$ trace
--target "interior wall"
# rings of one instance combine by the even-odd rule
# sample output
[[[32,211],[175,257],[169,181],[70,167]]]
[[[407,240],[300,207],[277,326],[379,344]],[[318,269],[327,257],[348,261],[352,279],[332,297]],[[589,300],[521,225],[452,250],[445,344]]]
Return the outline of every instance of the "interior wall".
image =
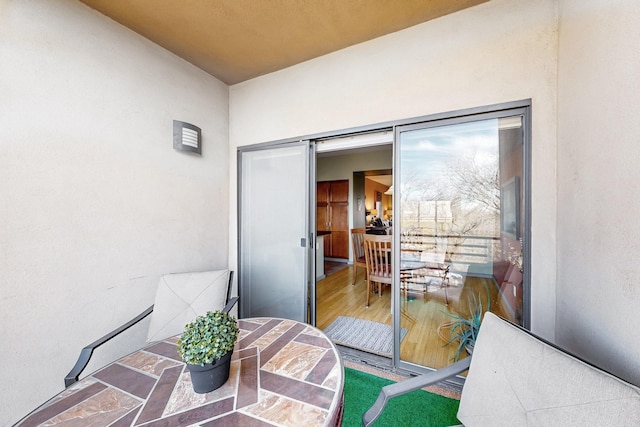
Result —
[[[639,179],[637,160],[640,156],[640,105],[639,92],[640,56],[636,54],[640,41],[640,3],[633,0],[562,0],[560,10],[558,118],[558,287],[557,337],[560,344],[596,364],[640,385],[640,337],[635,328],[640,322],[640,264],[637,257],[640,252],[640,227],[637,217],[640,210],[640,200],[633,191]]]
[[[2,355],[0,370],[0,425],[8,426],[63,389],[63,381],[84,346],[138,314],[152,303],[159,276],[173,272],[198,271],[228,266],[228,155],[228,87],[214,78],[78,2],[70,0],[4,0],[0,2],[0,214],[0,331]],[[172,150],[172,119],[187,121],[202,128],[202,157]],[[116,345],[96,350],[97,364],[131,352],[146,335],[135,332]]]
[[[312,60],[290,68],[235,85],[230,88],[230,156],[232,177],[236,174],[236,149],[240,146],[445,112],[530,98],[532,102],[532,245],[532,330],[550,339],[554,339],[555,325],[556,230],[555,225],[556,201],[555,193],[557,33],[558,0],[543,0],[532,2],[515,2],[508,0],[494,0],[487,3]],[[231,202],[230,228],[235,231],[235,202]],[[232,181],[231,195],[235,197],[237,189]],[[232,244],[232,259],[238,250]]]
[[[383,194],[390,188],[387,186],[370,179],[365,178],[365,202],[367,210],[377,209],[376,198],[375,192],[381,192],[381,200],[382,212],[377,211],[377,218],[385,219],[385,211],[392,208],[392,199],[389,195]]]
[[[350,228],[356,228],[356,217],[359,217],[356,194],[354,189],[353,172],[358,171],[392,169],[393,163],[393,156],[392,149],[387,148],[382,150],[359,152],[345,152],[345,154],[337,154],[325,157],[318,157],[316,167],[316,177],[317,181],[328,181],[345,179],[349,179],[349,208]],[[366,178],[363,182],[362,195],[367,197],[366,201],[370,201],[365,193],[366,185]],[[363,198],[362,215],[364,219],[365,201]],[[353,262],[353,255],[350,249],[350,255],[349,262]],[[362,226],[365,226],[363,218]]]
[[[346,152],[343,154],[317,158],[316,177],[318,181],[326,181],[344,179],[352,179],[352,173],[355,171],[363,171],[392,169],[393,163],[393,154],[391,148],[381,150],[361,152]]]
[[[352,218],[352,228],[364,228],[366,225],[366,212],[364,204],[365,198],[365,181],[364,172],[360,171],[353,173],[353,196],[352,198],[354,206]],[[353,252],[350,252],[350,258],[353,262]]]

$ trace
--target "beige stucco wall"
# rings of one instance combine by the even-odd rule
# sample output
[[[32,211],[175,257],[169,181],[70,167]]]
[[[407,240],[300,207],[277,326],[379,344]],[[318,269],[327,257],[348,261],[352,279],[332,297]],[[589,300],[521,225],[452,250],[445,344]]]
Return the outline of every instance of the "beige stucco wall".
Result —
[[[555,330],[555,276],[556,244],[555,213],[556,209],[555,186],[557,33],[557,1],[541,0],[533,2],[516,2],[509,0],[494,0],[485,4],[321,57],[278,72],[230,87],[230,157],[232,178],[236,172],[236,147],[245,145],[473,107],[531,98],[533,107],[532,254],[532,329],[545,337],[553,339]],[[231,201],[231,230],[235,230],[235,202]],[[233,258],[237,249],[232,242],[230,253]],[[235,197],[235,179],[230,194]]]
[[[640,2],[633,0],[562,0],[560,9],[558,107],[558,216],[557,338],[560,344],[596,363],[640,385],[640,334],[637,329],[640,319],[640,224],[638,218],[640,199],[637,195],[640,152],[640,54]]]
[[[212,77],[74,0],[0,0],[0,355],[0,426],[9,425],[63,388],[63,377],[71,368],[82,347],[151,305],[160,274],[225,267],[228,263],[228,87]],[[202,128],[203,142],[202,158],[172,150],[172,119],[184,120]],[[133,333],[121,342],[98,352],[98,360],[106,361],[132,350]]]

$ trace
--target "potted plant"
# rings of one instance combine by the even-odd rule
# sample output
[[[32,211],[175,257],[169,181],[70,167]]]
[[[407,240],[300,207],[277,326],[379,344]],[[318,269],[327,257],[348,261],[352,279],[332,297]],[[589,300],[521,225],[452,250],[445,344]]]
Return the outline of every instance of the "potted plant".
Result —
[[[472,354],[475,343],[482,320],[483,315],[485,311],[479,297],[473,294],[468,298],[468,303],[469,313],[466,315],[459,313],[455,315],[448,313],[444,313],[453,319],[453,320],[442,325],[438,328],[445,326],[449,328],[449,338],[445,346],[456,342],[458,346],[452,360],[456,361],[460,359],[462,352],[466,350],[467,354]],[[490,298],[487,292],[487,311],[490,311]]]
[[[177,343],[177,350],[182,359],[187,365],[190,372],[193,388],[196,393],[207,393],[220,387],[228,380],[232,353],[239,333],[236,319],[228,313],[216,310],[207,312],[186,325],[183,333]]]

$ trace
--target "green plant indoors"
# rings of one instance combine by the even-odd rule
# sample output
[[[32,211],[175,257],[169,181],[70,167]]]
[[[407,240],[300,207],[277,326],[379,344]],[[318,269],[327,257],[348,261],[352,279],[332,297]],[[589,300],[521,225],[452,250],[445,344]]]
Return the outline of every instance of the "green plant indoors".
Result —
[[[473,349],[479,330],[484,312],[483,305],[479,298],[473,293],[468,299],[469,315],[464,315],[460,313],[453,315],[449,313],[444,313],[453,318],[453,320],[450,324],[450,339],[445,345],[457,342],[458,346],[452,360],[455,361],[459,360],[463,352],[467,348]],[[487,311],[491,310],[489,293],[487,292]]]
[[[177,348],[178,352],[185,363],[193,365],[200,365],[211,364],[224,355],[233,350],[239,331],[236,319],[227,313],[217,310],[208,312],[204,315],[199,316],[192,322],[188,323],[185,327],[184,331],[177,343]]]

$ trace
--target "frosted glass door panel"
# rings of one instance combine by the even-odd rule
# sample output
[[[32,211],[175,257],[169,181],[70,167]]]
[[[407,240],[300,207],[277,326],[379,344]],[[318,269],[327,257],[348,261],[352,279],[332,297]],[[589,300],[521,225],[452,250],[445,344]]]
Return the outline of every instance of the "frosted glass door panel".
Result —
[[[308,144],[302,143],[280,148],[241,152],[240,191],[240,264],[239,269],[240,310],[241,317],[271,316],[306,322],[307,305],[308,249],[308,203],[309,151]]]

